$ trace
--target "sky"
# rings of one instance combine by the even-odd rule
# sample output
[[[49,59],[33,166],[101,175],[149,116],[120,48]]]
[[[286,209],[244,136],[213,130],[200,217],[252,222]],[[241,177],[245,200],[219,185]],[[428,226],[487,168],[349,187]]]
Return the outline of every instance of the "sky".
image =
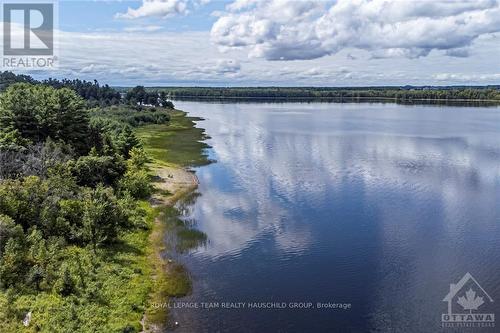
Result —
[[[437,0],[294,0],[239,0],[231,1],[197,0],[81,1],[60,0],[59,5],[59,68],[53,72],[33,73],[35,77],[45,77],[94,79],[114,85],[130,86],[140,84],[148,86],[168,85],[191,86],[362,86],[399,85],[475,85],[500,84],[500,0],[445,1]]]

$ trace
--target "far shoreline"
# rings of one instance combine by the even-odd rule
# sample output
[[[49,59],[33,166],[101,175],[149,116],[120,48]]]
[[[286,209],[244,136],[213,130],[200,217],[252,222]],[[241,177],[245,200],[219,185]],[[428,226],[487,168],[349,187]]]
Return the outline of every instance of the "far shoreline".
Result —
[[[370,86],[350,87],[314,86],[231,86],[222,87],[184,86],[155,86],[145,87],[146,91],[157,91],[162,93],[172,100],[199,101],[247,101],[258,102],[262,101],[269,102],[324,102],[339,103],[366,102],[382,102],[404,104],[476,104],[480,103],[500,105],[500,85],[493,85],[475,86],[469,85],[441,86],[425,85],[419,86],[405,85],[403,86]],[[124,94],[131,88],[123,87],[115,87]]]
[[[222,96],[218,97],[214,96],[198,96],[182,95],[178,96],[172,97],[172,100],[203,99],[239,99],[243,100],[248,99],[253,99],[260,100],[258,99],[273,100],[326,100],[335,103],[350,102],[358,100],[367,100],[398,101],[402,101],[407,102],[412,101],[441,102],[439,101],[448,102],[491,102],[500,104],[500,100],[488,99],[446,99],[442,98],[440,99],[436,99],[414,98],[410,100],[404,100],[394,97],[345,97],[341,98],[333,97],[313,97],[309,98],[301,97],[251,97],[226,96]]]

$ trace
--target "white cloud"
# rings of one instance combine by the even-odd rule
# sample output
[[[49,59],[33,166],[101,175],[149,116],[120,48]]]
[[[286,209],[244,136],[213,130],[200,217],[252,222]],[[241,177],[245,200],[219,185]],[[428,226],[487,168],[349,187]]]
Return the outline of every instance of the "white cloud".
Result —
[[[34,73],[39,77],[51,76],[97,80],[104,83],[123,85],[265,85],[359,86],[392,84],[396,85],[459,84],[491,84],[498,83],[500,76],[491,68],[497,68],[500,51],[500,37],[479,39],[472,55],[468,58],[450,58],[436,53],[420,59],[395,58],[387,59],[370,57],[369,52],[351,49],[341,51],[337,54],[312,60],[299,60],[285,63],[265,60],[260,58],[248,59],[246,52],[240,50],[224,56],[219,53],[216,46],[210,43],[210,32],[142,32],[138,31],[126,32],[60,32],[59,44],[60,54],[60,66],[57,73]]]
[[[129,32],[152,32],[157,31],[162,29],[162,26],[154,25],[150,25],[146,26],[133,26],[124,28],[124,31]]]
[[[141,19],[140,23],[132,22],[126,30],[107,30],[79,32],[60,32],[59,44],[60,54],[60,67],[56,72],[32,73],[40,79],[49,76],[88,79],[116,85],[227,85],[341,86],[457,84],[498,84],[500,78],[497,70],[500,51],[500,34],[490,34],[479,36],[471,47],[450,49],[447,56],[444,52],[431,52],[427,57],[416,57],[422,49],[400,48],[362,49],[354,46],[346,47],[331,55],[282,63],[257,57],[249,59],[247,49],[253,47],[244,43],[239,47],[230,47],[231,53],[220,54],[217,44],[210,43],[210,31],[191,32],[187,31],[173,32],[166,27],[158,31],[153,31],[161,26],[150,26]],[[269,24],[280,18],[288,22],[298,13],[306,13],[301,16],[304,24],[325,15],[332,3],[298,2],[280,15],[275,6],[276,18],[269,19]],[[286,50],[302,56],[319,51],[311,43],[312,50],[300,49],[308,46],[306,38],[305,43]],[[263,44],[268,37],[265,32],[260,34]],[[448,8],[442,14],[442,18],[450,12]],[[247,12],[246,8],[233,13]],[[281,49],[275,47],[277,56]],[[390,20],[396,21],[395,13]],[[278,28],[278,34],[284,34]],[[291,35],[291,40],[297,36]],[[182,20],[192,19],[187,17]]]
[[[500,38],[479,39],[473,55],[469,58],[451,58],[435,54],[425,58],[413,59],[402,58],[378,59],[369,56],[368,52],[350,49],[337,54],[312,60],[299,60],[285,64],[258,58],[248,59],[245,51],[233,51],[230,56],[221,56],[216,46],[210,43],[210,32],[133,32],[94,32],[90,33],[60,32],[60,67],[57,74],[52,72],[49,76],[89,79],[96,79],[104,83],[123,85],[143,84],[148,85],[283,85],[357,86],[396,84],[412,84],[416,85],[465,83],[470,84],[491,84],[500,81],[499,74],[492,74],[492,68],[498,67],[497,57],[500,52]]]
[[[136,9],[129,7],[125,13],[116,13],[115,18],[133,19],[151,17],[169,18],[178,15],[186,15],[190,13],[190,8],[195,9],[195,10],[210,3],[212,0],[142,0],[141,6]]]
[[[212,1],[210,0],[199,0],[199,4],[202,5],[206,5],[210,3]]]
[[[129,7],[126,13],[120,13],[116,14],[116,18],[133,19],[155,16],[153,17],[158,17],[167,18],[178,14],[183,15],[188,14],[187,0],[143,0],[142,4],[139,8],[135,9]]]
[[[467,48],[479,37],[500,31],[500,3],[496,0],[452,1],[448,0],[430,1],[345,0],[331,1],[309,0],[300,1],[290,0],[238,0],[226,7],[227,11],[218,18],[211,31],[211,39],[223,51],[242,48],[248,51],[250,57],[260,57],[270,60],[285,60],[312,59],[334,54],[346,48],[354,48],[370,51],[374,58],[393,57],[416,58],[426,56],[433,50],[440,50],[451,56],[468,56]]]
[[[99,71],[104,71],[109,70],[109,67],[106,65],[97,65],[93,63],[83,67],[80,71],[80,73],[95,73]]]

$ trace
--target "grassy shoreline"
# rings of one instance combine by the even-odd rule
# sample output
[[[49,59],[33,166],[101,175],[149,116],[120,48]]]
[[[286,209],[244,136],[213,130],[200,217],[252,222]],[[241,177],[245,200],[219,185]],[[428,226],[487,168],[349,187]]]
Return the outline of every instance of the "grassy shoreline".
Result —
[[[208,147],[203,141],[206,137],[203,129],[196,128],[194,121],[200,119],[187,116],[184,111],[174,110],[171,114],[170,124],[158,125],[148,125],[136,129],[137,134],[144,144],[144,148],[153,160],[150,164],[151,175],[154,180],[153,184],[156,190],[150,203],[150,207],[155,213],[150,234],[148,240],[148,257],[151,267],[150,275],[151,285],[147,303],[141,323],[144,332],[159,332],[176,324],[168,322],[168,309],[166,305],[171,298],[185,296],[191,291],[191,283],[188,273],[182,265],[167,258],[170,252],[182,251],[184,247],[178,248],[179,244],[189,247],[200,240],[204,240],[204,236],[187,226],[178,218],[180,212],[173,206],[178,202],[188,200],[197,187],[197,177],[187,169],[209,163],[203,149]],[[165,242],[167,234],[170,240],[175,239],[175,241]]]

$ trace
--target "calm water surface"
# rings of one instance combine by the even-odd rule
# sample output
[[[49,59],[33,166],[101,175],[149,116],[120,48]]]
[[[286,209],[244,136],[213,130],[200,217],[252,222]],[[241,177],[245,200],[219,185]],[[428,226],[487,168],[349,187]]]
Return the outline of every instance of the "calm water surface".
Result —
[[[198,228],[208,235],[208,243],[177,258],[187,265],[194,283],[193,295],[180,300],[186,302],[310,302],[351,303],[351,309],[229,309],[177,309],[173,311],[174,320],[179,322],[178,332],[439,332],[442,314],[447,311],[447,303],[443,302],[451,283],[455,283],[467,272],[471,273],[498,304],[500,298],[500,108],[409,106],[390,104],[223,104],[176,102],[178,107],[207,120],[198,123],[211,137],[209,155],[218,162],[198,169],[200,196],[184,218],[194,220]],[[500,307],[492,306],[500,319]]]

